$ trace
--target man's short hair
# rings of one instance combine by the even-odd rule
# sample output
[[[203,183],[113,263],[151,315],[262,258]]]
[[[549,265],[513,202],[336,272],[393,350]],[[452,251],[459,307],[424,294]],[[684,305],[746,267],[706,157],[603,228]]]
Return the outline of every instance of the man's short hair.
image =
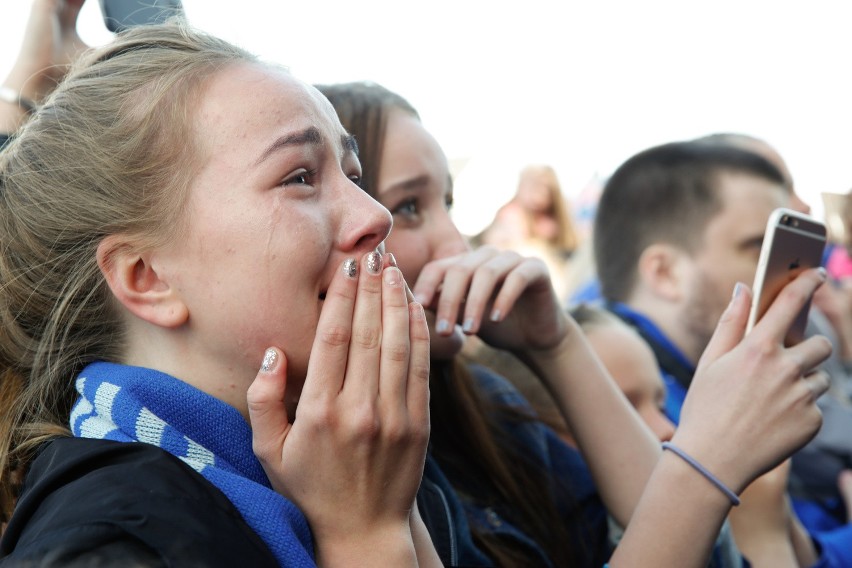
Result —
[[[784,186],[785,179],[779,170],[765,158],[746,150],[732,146],[693,142],[669,143],[642,151],[622,164],[607,181],[599,202],[594,227],[595,260],[603,296],[610,301],[626,301],[636,285],[638,261],[644,250],[653,243],[669,243],[692,253],[699,247],[707,224],[722,209],[722,201],[718,193],[718,176],[728,173],[751,175]]]

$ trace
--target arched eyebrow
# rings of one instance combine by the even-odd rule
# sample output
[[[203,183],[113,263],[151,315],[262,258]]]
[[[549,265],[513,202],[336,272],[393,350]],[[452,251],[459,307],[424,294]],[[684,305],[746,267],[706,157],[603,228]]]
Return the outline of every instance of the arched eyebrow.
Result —
[[[264,151],[255,163],[255,167],[259,165],[277,151],[285,147],[303,145],[308,145],[317,146],[323,144],[323,139],[322,135],[318,129],[314,127],[310,127],[302,131],[285,135],[278,138],[268,147]],[[357,156],[359,151],[354,135],[344,134],[341,137],[341,144],[345,153],[352,153]]]
[[[261,155],[255,163],[255,167],[259,165],[277,151],[285,147],[303,145],[321,145],[323,141],[322,135],[316,127],[310,127],[302,131],[288,134],[278,138],[268,147],[263,151]]]

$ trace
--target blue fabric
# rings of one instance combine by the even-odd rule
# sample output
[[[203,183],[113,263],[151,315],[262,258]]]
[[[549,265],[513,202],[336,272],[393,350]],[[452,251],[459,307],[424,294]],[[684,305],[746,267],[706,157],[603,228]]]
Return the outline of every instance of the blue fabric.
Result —
[[[852,568],[852,524],[845,522],[845,511],[840,503],[834,500],[824,503],[801,499],[791,498],[793,509],[821,551],[820,562],[814,566],[832,568],[841,567]]]
[[[602,300],[601,288],[600,283],[597,279],[592,279],[579,286],[569,298],[569,305],[574,305],[582,303],[594,303]]]
[[[613,303],[607,307],[642,332],[645,337],[650,339],[673,356],[684,368],[690,370],[693,375],[696,368],[689,360],[650,319],[621,303]],[[664,411],[667,417],[676,425],[678,424],[683,403],[686,397],[687,389],[670,373],[660,366],[660,372],[668,394],[664,403]]]
[[[306,519],[294,504],[273,490],[259,462],[252,452],[251,430],[243,417],[236,409],[182,381],[160,372],[144,368],[97,362],[87,366],[75,382],[79,397],[72,410],[70,424],[74,436],[125,442],[142,442],[160,447],[187,463],[223,492],[239,511],[246,522],[264,541],[282,566],[295,567],[314,567],[312,538]]]
[[[813,539],[821,550],[821,555],[818,563],[812,568],[852,568],[852,525],[846,524],[841,527],[830,531],[818,531],[810,533]]]
[[[420,514],[429,531],[431,539],[445,567],[456,567],[492,568],[494,564],[474,543],[464,508],[458,496],[433,456],[427,452],[421,485],[417,495],[417,503]]]

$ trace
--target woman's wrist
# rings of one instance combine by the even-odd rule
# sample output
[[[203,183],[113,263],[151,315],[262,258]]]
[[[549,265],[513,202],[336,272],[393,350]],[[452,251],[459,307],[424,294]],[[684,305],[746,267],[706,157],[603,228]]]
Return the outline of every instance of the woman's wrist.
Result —
[[[741,470],[743,464],[728,457],[726,452],[727,444],[715,438],[710,441],[709,436],[703,435],[698,439],[694,439],[685,431],[679,428],[669,443],[692,458],[729,490],[735,495],[739,495],[748,485],[752,479],[748,477],[747,472]],[[663,452],[681,461],[687,466],[692,468],[698,478],[703,477],[686,460],[673,452]],[[715,490],[726,499],[731,499],[716,487]],[[705,483],[712,488],[713,484],[705,479]]]
[[[19,91],[4,85],[0,85],[0,101],[6,104],[15,106],[16,107],[25,114],[30,114],[36,111],[37,105],[33,100],[25,96]]]
[[[351,532],[330,536],[315,533],[317,565],[323,567],[347,567],[356,565],[373,566],[418,566],[417,555],[410,525],[406,522],[391,526],[377,527],[371,530]]]
[[[16,66],[10,72],[3,81],[2,85],[18,93],[21,97],[31,101],[35,104],[40,104],[45,97],[55,88],[57,82],[54,78],[46,74],[44,70],[35,68],[31,69]]]
[[[583,338],[582,331],[570,320],[566,333],[551,347],[537,349],[527,348],[513,350],[513,354],[532,370],[545,384],[552,380],[559,380],[566,373],[562,372],[567,364],[571,364],[571,352],[576,346],[578,339]]]
[[[723,494],[726,496],[733,506],[737,506],[741,503],[738,495],[732,490],[711,471],[698,461],[686,452],[671,442],[666,441],[662,443],[662,449],[670,451],[682,459],[687,463],[698,473],[704,477]]]

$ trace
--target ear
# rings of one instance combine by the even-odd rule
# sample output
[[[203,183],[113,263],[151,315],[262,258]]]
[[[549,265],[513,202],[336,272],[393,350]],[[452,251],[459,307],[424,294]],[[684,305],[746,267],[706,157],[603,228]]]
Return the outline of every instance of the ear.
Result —
[[[690,263],[690,259],[686,251],[672,245],[664,243],[655,243],[644,250],[640,257],[638,267],[639,277],[642,287],[655,296],[668,302],[680,302],[687,294],[687,287],[691,285],[688,272]]]
[[[172,285],[159,275],[153,264],[151,252],[140,252],[129,239],[122,235],[110,235],[102,240],[97,247],[97,259],[98,265],[113,295],[130,313],[143,320],[158,326],[168,328],[178,327],[188,320],[188,309]]]

